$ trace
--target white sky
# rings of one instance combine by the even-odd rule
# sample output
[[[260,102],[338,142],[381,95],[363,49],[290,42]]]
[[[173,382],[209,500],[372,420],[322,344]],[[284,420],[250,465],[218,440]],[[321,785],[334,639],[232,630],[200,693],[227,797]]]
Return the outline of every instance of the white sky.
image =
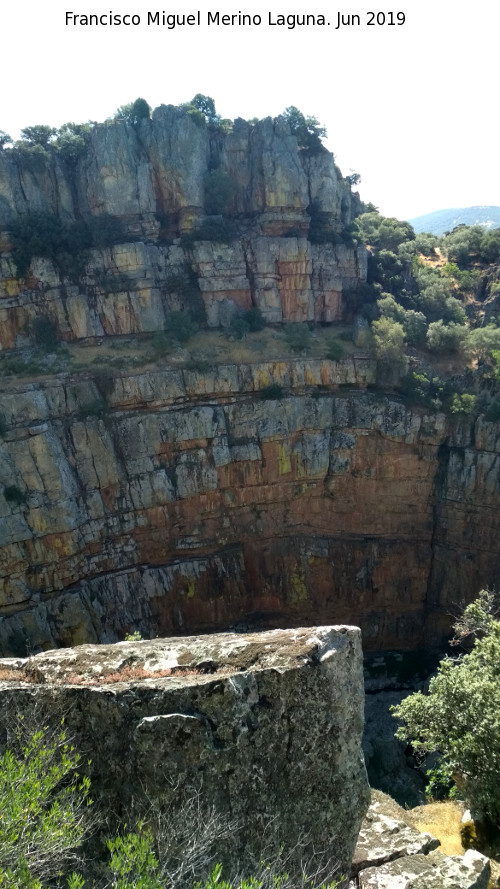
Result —
[[[344,175],[353,169],[362,175],[361,197],[376,204],[384,214],[407,218],[444,208],[485,204],[500,205],[498,73],[498,37],[500,30],[500,3],[496,0],[475,0],[469,3],[450,0],[394,0],[394,4],[347,0],[338,5],[322,0],[308,7],[294,0],[242,3],[226,0],[172,0],[172,5],[154,5],[153,0],[87,0],[86,7],[77,0],[2,0],[0,11],[2,54],[0,128],[17,137],[21,127],[44,122],[57,127],[66,121],[104,120],[119,106],[142,95],[152,105],[186,102],[198,92],[212,96],[222,117],[273,117],[292,104],[317,117],[329,132],[328,147],[334,152]],[[66,11],[77,13],[138,13],[142,19],[140,27],[73,27],[64,24]],[[290,13],[324,13],[331,27],[290,29],[267,25],[268,14]],[[171,29],[146,25],[148,10],[179,14],[201,11],[203,26]],[[208,12],[262,14],[261,27],[207,27]],[[405,12],[405,26],[368,27],[366,12],[370,10]],[[337,13],[361,15],[362,26],[336,28]]]

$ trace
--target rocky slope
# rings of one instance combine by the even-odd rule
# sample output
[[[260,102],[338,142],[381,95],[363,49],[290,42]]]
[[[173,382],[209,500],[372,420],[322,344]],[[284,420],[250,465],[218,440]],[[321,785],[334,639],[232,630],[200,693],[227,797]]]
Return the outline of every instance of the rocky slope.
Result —
[[[2,586],[0,637],[4,654],[91,641],[113,641],[136,629],[147,635],[222,629],[232,626],[285,626],[349,620],[362,626],[365,647],[410,649],[440,644],[459,602],[473,597],[482,585],[493,585],[499,569],[498,475],[500,440],[497,424],[454,420],[366,390],[375,370],[369,359],[355,358],[339,362],[304,360],[215,367],[211,373],[169,369],[118,375],[104,400],[98,375],[65,376],[32,383],[7,381],[0,399],[5,428],[0,443],[1,576]],[[283,397],[273,401],[259,397],[272,382],[283,386]]]

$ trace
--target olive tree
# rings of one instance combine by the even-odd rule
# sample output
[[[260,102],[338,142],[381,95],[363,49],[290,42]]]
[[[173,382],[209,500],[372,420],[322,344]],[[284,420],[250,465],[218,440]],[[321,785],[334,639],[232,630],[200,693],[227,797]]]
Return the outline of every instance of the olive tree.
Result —
[[[472,651],[457,658],[446,658],[440,662],[437,675],[430,680],[428,693],[417,692],[404,699],[400,705],[392,708],[393,715],[402,723],[395,736],[410,743],[418,753],[425,754],[436,752],[440,754],[443,767],[461,789],[473,812],[498,827],[500,822],[500,621],[495,614],[495,602],[493,594],[483,590],[476,601],[467,607],[454,628],[458,638],[454,641],[462,641],[471,635],[476,636]]]

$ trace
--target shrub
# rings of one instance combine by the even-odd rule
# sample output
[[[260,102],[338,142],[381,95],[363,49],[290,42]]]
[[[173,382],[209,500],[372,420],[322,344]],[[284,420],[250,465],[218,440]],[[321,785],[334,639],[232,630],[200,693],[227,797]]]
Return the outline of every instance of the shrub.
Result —
[[[345,354],[345,350],[341,343],[337,340],[332,338],[327,341],[327,347],[325,357],[330,360],[337,361],[341,360]]]
[[[271,384],[261,389],[258,393],[258,395],[261,399],[268,400],[281,400],[284,396],[284,391],[281,385],[277,384]]]
[[[327,134],[326,129],[320,125],[318,119],[313,116],[306,116],[295,106],[289,106],[281,116],[288,124],[293,135],[296,137],[299,147],[306,150],[311,154],[317,154],[322,153],[326,150],[321,141]]]
[[[77,850],[90,830],[89,806],[91,802],[89,794],[89,779],[77,774],[80,758],[68,741],[63,728],[51,735],[46,731],[36,731],[26,743],[19,739],[19,753],[8,750],[0,756],[0,874],[6,879],[5,886],[27,889],[41,888],[39,880],[51,880],[59,876],[63,867],[68,868],[77,861]]]
[[[250,328],[247,322],[245,321],[243,316],[235,316],[232,320],[230,325],[228,329],[228,334],[238,340],[242,339],[250,332]]]
[[[500,786],[498,780],[498,763],[500,759],[500,621],[495,617],[494,596],[482,590],[477,600],[466,608],[461,620],[455,624],[458,641],[472,632],[477,637],[471,652],[456,659],[445,659],[440,662],[437,675],[431,679],[428,694],[417,692],[404,699],[399,706],[391,708],[394,716],[403,723],[396,733],[397,738],[412,744],[418,755],[439,752],[442,764],[453,777],[473,809],[497,825],[500,821]]]
[[[464,341],[467,331],[464,325],[454,323],[446,324],[440,320],[429,324],[426,339],[427,348],[434,352],[451,352],[458,351]]]
[[[466,393],[462,394],[455,393],[453,396],[450,411],[455,414],[461,414],[469,416],[475,413],[477,399],[475,395]]]
[[[34,340],[37,346],[42,350],[50,353],[56,351],[60,344],[60,341],[55,323],[49,318],[45,316],[40,316],[34,319],[31,326]]]
[[[94,375],[94,382],[99,393],[99,394],[106,403],[113,392],[115,384],[115,378],[112,371],[103,369],[98,371]]]
[[[488,407],[485,415],[487,420],[491,422],[495,422],[500,421],[500,397],[498,397],[492,401]]]
[[[246,311],[243,317],[245,321],[248,325],[251,332],[257,332],[263,329],[267,325],[261,311],[258,307],[253,307]]]
[[[290,349],[295,353],[304,352],[310,347],[311,337],[310,331],[306,324],[301,322],[288,324],[285,329],[285,335],[286,341]]]
[[[14,485],[9,485],[4,488],[4,497],[7,502],[12,503],[16,505],[20,505],[25,503],[27,499],[26,494],[23,493],[18,486]]]
[[[236,229],[233,223],[226,219],[218,218],[209,218],[204,220],[198,228],[192,231],[183,233],[180,239],[181,246],[184,248],[191,248],[196,242],[205,240],[220,243],[230,244],[236,236]]]
[[[389,318],[384,317],[372,323],[375,351],[377,357],[378,371],[381,380],[393,383],[397,382],[408,370],[408,359],[405,353],[405,337],[403,328],[400,323]]]
[[[204,182],[205,188],[205,210],[208,215],[228,214],[236,192],[236,182],[229,174],[218,168],[206,174]]]
[[[196,332],[197,328],[189,314],[178,311],[173,311],[167,315],[167,331],[176,339],[182,343],[186,343]]]

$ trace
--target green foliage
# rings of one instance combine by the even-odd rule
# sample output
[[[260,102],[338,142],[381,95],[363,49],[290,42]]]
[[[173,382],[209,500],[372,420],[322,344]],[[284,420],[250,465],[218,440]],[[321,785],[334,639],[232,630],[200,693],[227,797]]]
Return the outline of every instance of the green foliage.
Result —
[[[135,101],[119,107],[115,114],[115,119],[122,119],[136,127],[142,120],[149,120],[151,113],[151,107],[144,98],[137,98]]]
[[[205,207],[206,213],[210,215],[227,214],[229,211],[236,192],[236,184],[234,179],[229,174],[218,168],[206,174],[204,182],[205,188]]]
[[[51,319],[46,316],[39,316],[32,321],[31,328],[34,341],[37,346],[44,351],[50,353],[56,351],[60,344],[59,337],[55,323]]]
[[[357,217],[356,223],[364,243],[379,250],[387,250],[395,253],[403,242],[415,239],[415,233],[410,223],[389,217],[385,217],[376,212],[364,213]]]
[[[110,863],[110,869],[113,876],[113,889],[164,889],[164,883],[160,878],[159,863],[153,849],[153,838],[150,832],[143,829],[142,822],[138,826],[139,832],[131,833],[108,840],[107,846],[111,856]]]
[[[244,338],[250,331],[249,325],[245,321],[243,316],[235,316],[232,320],[230,325],[228,331],[229,336],[235,339],[240,340]]]
[[[88,418],[93,417],[101,419],[105,417],[109,412],[109,406],[105,399],[99,398],[92,401],[87,402],[80,407],[77,413],[77,418],[84,421]]]
[[[474,810],[500,826],[500,785],[498,780],[500,756],[500,622],[488,610],[488,600],[483,594],[481,599],[465,610],[464,615],[468,627],[480,632],[482,638],[477,638],[471,652],[455,660],[447,658],[440,663],[437,675],[431,679],[428,694],[417,692],[404,699],[399,706],[392,708],[393,714],[402,724],[396,733],[397,738],[412,744],[417,753],[425,754],[437,751],[441,756],[442,765],[453,778]],[[460,635],[464,635],[460,621],[456,626]]]
[[[258,332],[265,328],[266,324],[261,311],[258,307],[252,307],[244,313],[243,317],[251,332]]]
[[[456,263],[461,268],[467,268],[473,259],[479,257],[481,242],[486,230],[479,226],[470,226],[460,225],[442,239],[443,248],[449,260]]]
[[[461,394],[455,393],[453,396],[450,408],[451,413],[469,416],[473,415],[476,410],[477,397],[473,394],[465,393]]]
[[[338,361],[342,359],[345,355],[345,349],[341,343],[335,338],[332,337],[327,340],[326,346],[326,350],[325,357],[329,360]]]
[[[500,261],[500,229],[497,229],[486,231],[481,239],[479,250],[480,259],[488,263],[494,263]]]
[[[188,313],[177,311],[173,311],[167,315],[167,330],[179,343],[186,343],[197,332],[197,327]]]
[[[29,143],[19,141],[15,143],[13,150],[13,155],[25,169],[32,173],[43,173],[47,168],[50,158],[50,154],[42,145]]]
[[[16,505],[20,505],[25,503],[27,499],[26,495],[20,490],[18,486],[14,485],[9,485],[4,488],[4,497],[7,502],[12,503]]]
[[[438,353],[454,352],[459,351],[465,339],[467,331],[466,327],[460,324],[454,323],[445,324],[441,319],[439,321],[429,324],[426,340],[428,350]]]
[[[390,383],[396,383],[408,371],[408,359],[405,353],[405,336],[403,327],[399,322],[387,317],[382,317],[378,321],[374,321],[371,326],[374,340],[375,351],[377,358],[377,370],[381,381],[386,381]]]
[[[109,399],[114,390],[115,382],[115,378],[111,370],[101,369],[94,374],[94,383],[100,395],[106,403]]]
[[[259,397],[264,400],[281,400],[284,396],[284,392],[283,387],[278,384],[271,384],[261,389],[258,393]]]
[[[452,284],[449,279],[440,275],[438,271],[428,266],[417,263],[414,267],[414,276],[418,291],[412,295],[411,301],[416,309],[424,313],[429,322],[437,321],[463,323],[465,319],[465,312],[461,303],[453,294]]]
[[[129,642],[143,641],[143,638],[140,632],[136,630],[131,633],[125,635],[124,640],[124,641]]]
[[[9,134],[8,134],[4,131],[0,130],[0,150],[3,150],[5,146],[12,143],[12,139]]]
[[[111,246],[123,239],[123,230],[119,220],[106,214],[64,224],[60,218],[52,214],[37,212],[20,217],[12,226],[11,230],[14,259],[19,277],[26,276],[32,259],[36,257],[47,258],[57,266],[62,274],[76,280],[83,272],[88,259],[88,251],[92,248],[102,248]]]
[[[62,730],[52,735],[42,731],[35,732],[27,743],[19,742],[19,753],[8,750],[0,756],[0,871],[5,887],[15,887],[30,889],[41,886],[40,881],[52,880],[77,860],[77,851],[89,830],[88,807],[91,803],[89,780],[77,773],[80,760]]]
[[[438,376],[431,377],[424,373],[409,372],[401,381],[399,385],[400,390],[411,399],[428,407],[436,409],[441,408],[444,395],[444,388],[442,380]]]
[[[427,326],[425,317],[423,313],[405,309],[397,302],[391,294],[383,293],[382,298],[377,301],[377,306],[381,317],[391,318],[392,320],[397,321],[402,325],[404,332],[406,341],[411,344],[416,344],[425,341]]]
[[[57,130],[47,125],[36,125],[21,129],[21,135],[22,139],[32,145],[38,145],[46,149],[56,134]]]
[[[465,341],[465,348],[483,359],[488,358],[500,350],[500,328],[493,325],[487,325],[487,326],[474,329],[468,332]]]
[[[427,797],[434,800],[455,799],[459,796],[459,792],[448,767],[440,763],[438,766],[426,772],[428,780],[425,790]]]
[[[285,330],[285,336],[287,344],[292,351],[296,353],[306,352],[310,346],[311,342],[311,334],[307,325],[299,322],[300,323],[295,323],[287,324]]]
[[[80,157],[85,153],[86,144],[85,140],[85,136],[90,130],[90,124],[77,124],[72,122],[68,122],[57,130],[57,135],[53,145],[60,157],[69,164],[75,164]]]
[[[214,100],[210,97],[200,93],[198,93],[193,98],[189,104],[198,110],[204,117],[207,123],[217,124],[221,117],[217,114]]]
[[[500,397],[497,397],[490,403],[486,411],[485,416],[488,421],[492,422],[496,422],[500,421]]]
[[[306,116],[295,106],[289,106],[281,116],[288,124],[292,133],[296,137],[299,147],[306,150],[311,154],[319,154],[326,150],[322,144],[321,140],[327,136],[326,129],[320,125],[318,119],[313,116]]]

